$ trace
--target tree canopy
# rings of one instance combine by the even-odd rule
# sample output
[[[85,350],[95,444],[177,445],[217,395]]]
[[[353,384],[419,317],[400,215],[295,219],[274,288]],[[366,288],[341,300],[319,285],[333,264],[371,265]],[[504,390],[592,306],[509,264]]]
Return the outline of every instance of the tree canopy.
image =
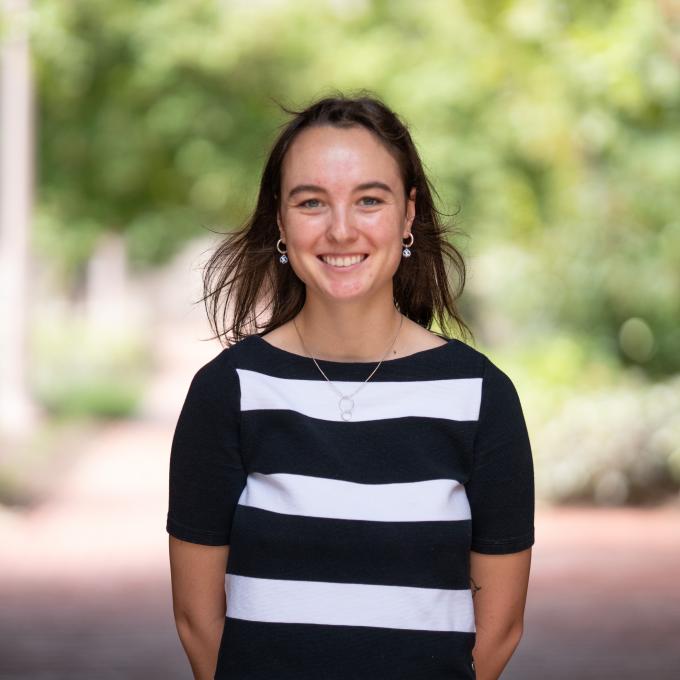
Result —
[[[407,121],[443,204],[470,237],[475,254],[492,247],[501,255],[482,273],[500,293],[514,318],[528,325],[548,326],[591,339],[594,345],[658,374],[680,370],[680,49],[680,10],[669,2],[512,0],[340,1],[299,0],[295,2],[231,1],[42,0],[34,5],[32,32],[38,99],[38,243],[75,267],[87,257],[100,230],[123,231],[134,263],[142,267],[164,262],[182,242],[207,228],[225,230],[240,224],[252,208],[264,159],[284,115],[275,102],[298,107],[330,91],[367,88],[379,95]]]

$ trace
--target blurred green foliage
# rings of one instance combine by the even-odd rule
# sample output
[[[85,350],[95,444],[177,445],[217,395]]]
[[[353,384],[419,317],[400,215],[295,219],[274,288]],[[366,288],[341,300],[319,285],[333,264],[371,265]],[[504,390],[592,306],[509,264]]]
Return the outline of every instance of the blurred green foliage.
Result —
[[[151,345],[138,331],[122,328],[117,330],[97,328],[90,323],[73,316],[62,316],[58,318],[37,319],[31,339],[33,362],[30,367],[32,390],[37,400],[54,420],[65,420],[88,417],[104,419],[129,417],[135,414],[154,366]]]
[[[604,389],[586,394],[576,393],[566,400],[552,413],[549,421],[535,431],[533,441],[536,484],[542,497],[556,503],[593,501],[602,505],[648,504],[678,493],[680,486],[680,374],[667,380],[652,384],[633,379],[613,389]]]
[[[82,415],[76,418],[55,418],[40,420],[27,436],[18,441],[0,439],[0,447],[3,453],[0,459],[0,505],[30,507],[34,507],[53,496],[55,479],[61,479],[77,457],[99,434],[100,421],[95,417]]]
[[[101,228],[125,231],[134,262],[139,266],[163,262],[186,240],[206,227],[224,229],[241,223],[252,205],[266,151],[284,117],[274,101],[301,108],[315,96],[365,87],[379,94],[406,119],[447,210],[461,207],[457,223],[472,236],[472,255],[494,251],[497,255],[478,278],[514,323],[518,346],[538,332],[587,339],[587,349],[598,362],[612,355],[619,363],[643,366],[648,376],[658,378],[680,370],[680,9],[673,2],[517,0],[402,0],[259,2],[226,1],[44,0],[35,3],[32,32],[38,88],[40,225],[36,242],[58,251],[67,269],[79,266]]]

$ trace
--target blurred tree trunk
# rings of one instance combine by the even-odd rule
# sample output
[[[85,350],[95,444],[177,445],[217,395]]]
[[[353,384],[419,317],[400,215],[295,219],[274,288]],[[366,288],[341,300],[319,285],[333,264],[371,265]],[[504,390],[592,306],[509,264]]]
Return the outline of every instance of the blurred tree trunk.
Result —
[[[27,328],[29,241],[33,176],[33,111],[27,24],[30,0],[2,0],[2,12],[6,31],[0,43],[1,54],[0,71],[0,431],[16,437],[26,434],[37,418],[37,410],[27,386]]]

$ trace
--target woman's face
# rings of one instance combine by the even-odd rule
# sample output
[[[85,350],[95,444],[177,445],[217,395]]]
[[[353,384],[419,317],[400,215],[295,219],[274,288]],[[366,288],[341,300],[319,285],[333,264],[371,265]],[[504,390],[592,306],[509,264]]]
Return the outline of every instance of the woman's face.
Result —
[[[349,300],[369,295],[389,285],[402,259],[402,239],[407,238],[415,213],[415,187],[407,201],[396,161],[374,135],[362,126],[346,129],[329,126],[306,128],[291,145],[284,159],[278,225],[288,253],[289,262],[296,274],[307,285],[307,293],[314,292],[326,298]],[[352,256],[367,256],[361,262],[344,267]],[[322,256],[334,256],[339,259],[333,264],[323,261]]]

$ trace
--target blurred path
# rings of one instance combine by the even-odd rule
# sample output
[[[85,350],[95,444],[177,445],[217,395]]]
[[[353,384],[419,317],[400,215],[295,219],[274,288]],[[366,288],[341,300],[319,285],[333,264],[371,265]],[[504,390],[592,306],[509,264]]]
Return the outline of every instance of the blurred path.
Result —
[[[175,421],[192,374],[221,349],[216,341],[200,343],[194,338],[209,336],[198,310],[158,328],[158,374],[147,395],[140,419],[103,426],[55,483],[53,496],[40,507],[24,514],[0,511],[0,680],[187,679],[192,675],[175,631],[172,615],[165,526],[169,449]],[[676,504],[657,509],[635,510],[537,509],[536,533],[524,639],[502,678],[513,680],[667,680],[678,678],[680,618],[680,507]]]
[[[502,677],[511,680],[669,680],[680,677],[680,505],[674,503],[655,509],[540,509],[536,518],[536,543],[533,550],[530,587],[527,603],[524,638]]]

